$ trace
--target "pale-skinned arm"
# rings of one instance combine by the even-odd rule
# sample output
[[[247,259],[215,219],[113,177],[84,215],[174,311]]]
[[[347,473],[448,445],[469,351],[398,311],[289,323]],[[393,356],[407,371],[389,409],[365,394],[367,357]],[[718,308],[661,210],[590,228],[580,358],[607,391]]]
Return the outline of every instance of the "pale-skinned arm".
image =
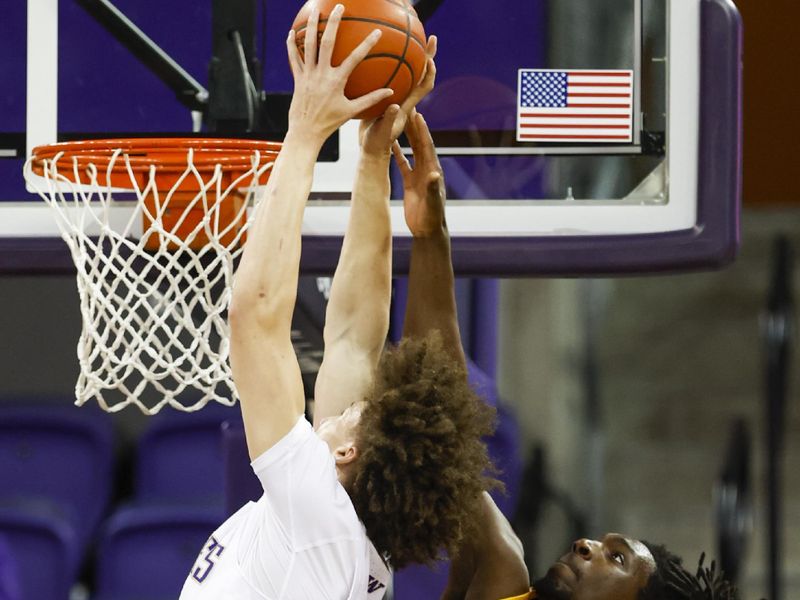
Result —
[[[229,316],[231,335],[231,367],[241,406],[250,457],[255,458],[271,447],[289,431],[303,412],[304,396],[299,367],[290,340],[291,319],[295,303],[300,259],[302,216],[311,187],[314,165],[324,140],[350,118],[390,95],[390,90],[379,90],[353,101],[344,97],[344,86],[349,75],[379,38],[373,33],[338,67],[331,67],[331,54],[342,12],[338,6],[331,14],[320,44],[318,59],[316,36],[306,36],[303,61],[295,44],[294,32],[290,32],[287,45],[295,86],[289,117],[289,128],[281,151],[259,204],[234,281]],[[315,11],[310,15],[308,26],[312,31],[317,28],[319,13]]]
[[[389,168],[392,144],[404,127],[415,106],[434,87],[436,71],[433,60],[436,50],[436,38],[431,36],[427,48],[428,64],[421,81],[401,106],[392,105],[381,119],[361,123],[361,156],[354,185],[349,222],[333,283],[327,309],[324,333],[325,353],[317,379],[315,394],[314,422],[317,426],[323,419],[340,415],[350,404],[363,398],[372,382],[374,371],[383,349],[388,331],[391,296],[391,259],[392,245],[389,198],[390,192]]]

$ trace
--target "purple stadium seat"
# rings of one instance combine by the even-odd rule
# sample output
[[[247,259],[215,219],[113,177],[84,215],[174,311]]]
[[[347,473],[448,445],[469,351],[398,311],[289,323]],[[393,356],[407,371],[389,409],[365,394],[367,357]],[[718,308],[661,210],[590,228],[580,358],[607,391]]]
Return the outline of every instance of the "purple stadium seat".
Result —
[[[196,413],[182,413],[171,410],[165,411],[152,418],[149,426],[139,441],[137,452],[137,474],[135,498],[137,503],[170,503],[223,506],[224,480],[221,425],[225,420],[241,418],[238,406],[230,408],[217,404],[210,404]]]
[[[23,503],[28,502],[40,503],[49,502],[55,511],[60,511],[74,529],[83,548],[94,532],[106,509],[112,491],[113,445],[113,426],[110,416],[99,410],[52,404],[21,405],[0,403],[0,480],[3,484],[0,494],[0,501]]]
[[[121,508],[110,518],[104,527],[97,554],[95,600],[176,600],[184,582],[204,543],[225,518],[222,509],[172,506],[168,507],[144,506]]]
[[[8,584],[12,600],[67,600],[71,586],[75,581],[75,573],[80,554],[78,542],[73,528],[68,522],[32,504],[21,509],[0,505],[0,534],[4,539],[11,558],[15,564],[15,580]],[[0,595],[4,589],[0,583]]]

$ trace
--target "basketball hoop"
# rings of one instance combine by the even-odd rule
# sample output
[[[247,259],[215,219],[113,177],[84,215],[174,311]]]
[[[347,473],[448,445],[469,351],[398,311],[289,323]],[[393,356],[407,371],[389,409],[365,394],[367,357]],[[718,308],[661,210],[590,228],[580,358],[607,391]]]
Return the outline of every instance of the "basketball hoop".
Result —
[[[211,399],[230,406],[237,399],[229,365],[229,335],[226,317],[235,262],[241,252],[249,222],[247,210],[260,186],[264,186],[280,149],[280,143],[246,140],[174,138],[96,140],[53,144],[35,148],[24,169],[26,181],[54,210],[58,227],[75,261],[83,324],[78,346],[80,374],[76,389],[76,405],[82,405],[93,398],[108,412],[116,412],[132,404],[150,416],[167,405],[182,411],[200,410]]]

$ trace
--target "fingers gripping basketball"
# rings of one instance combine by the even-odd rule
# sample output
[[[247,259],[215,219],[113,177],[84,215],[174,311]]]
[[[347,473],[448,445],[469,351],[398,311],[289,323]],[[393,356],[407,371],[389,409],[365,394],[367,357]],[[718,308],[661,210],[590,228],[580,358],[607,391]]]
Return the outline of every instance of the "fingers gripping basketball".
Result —
[[[379,117],[389,105],[402,103],[422,77],[426,61],[426,37],[423,27],[412,6],[404,0],[309,0],[301,9],[292,26],[296,34],[296,45],[303,56],[306,26],[310,12],[316,6],[321,11],[317,36],[321,38],[328,16],[337,4],[343,4],[345,9],[332,55],[332,66],[338,66],[375,29],[380,29],[382,33],[380,40],[349,77],[344,94],[352,99],[381,88],[391,88],[395,94],[357,115],[364,120]]]

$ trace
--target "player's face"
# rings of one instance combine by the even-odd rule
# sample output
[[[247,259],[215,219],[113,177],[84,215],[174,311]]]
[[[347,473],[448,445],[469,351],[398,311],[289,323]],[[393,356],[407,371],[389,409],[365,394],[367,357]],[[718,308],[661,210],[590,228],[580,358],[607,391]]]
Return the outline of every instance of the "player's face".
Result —
[[[637,540],[626,538],[618,534],[608,534],[600,541],[582,539],[575,542],[570,551],[559,559],[548,571],[545,577],[534,583],[537,593],[537,597],[543,600],[635,600],[651,575],[655,570],[655,563],[652,555],[646,546]]]

